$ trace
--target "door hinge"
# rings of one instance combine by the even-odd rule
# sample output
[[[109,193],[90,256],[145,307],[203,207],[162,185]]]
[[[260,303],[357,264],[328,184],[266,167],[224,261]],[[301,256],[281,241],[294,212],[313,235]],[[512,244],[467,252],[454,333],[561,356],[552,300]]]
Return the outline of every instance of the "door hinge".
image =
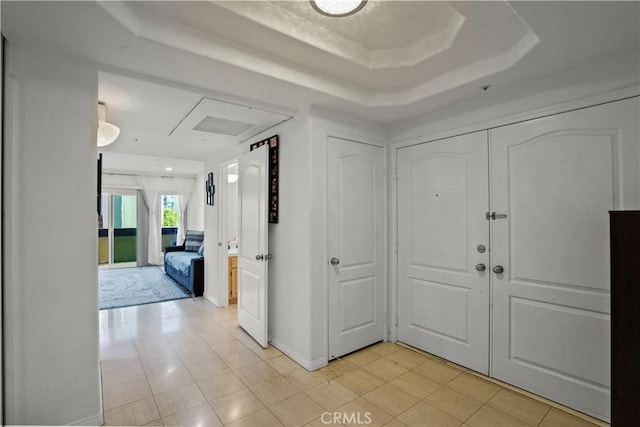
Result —
[[[398,170],[399,169],[395,168],[395,179],[397,182],[398,178]]]
[[[395,326],[397,327],[399,322],[398,321],[398,315],[396,312],[395,317]]]
[[[395,241],[395,253],[398,254],[399,252],[399,242],[397,241]]]

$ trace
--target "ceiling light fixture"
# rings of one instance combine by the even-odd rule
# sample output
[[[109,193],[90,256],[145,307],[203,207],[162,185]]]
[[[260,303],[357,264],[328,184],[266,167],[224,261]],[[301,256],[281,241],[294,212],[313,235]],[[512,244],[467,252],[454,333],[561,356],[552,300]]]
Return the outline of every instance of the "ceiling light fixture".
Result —
[[[314,10],[323,15],[331,17],[344,17],[352,15],[363,9],[367,2],[367,0],[310,0],[310,3]]]
[[[236,174],[228,174],[228,183],[235,183],[238,179],[238,175]]]
[[[106,105],[102,102],[98,102],[98,119],[97,142],[97,146],[102,147],[106,146],[114,142],[118,137],[120,133],[120,129],[116,126],[110,123],[106,122]]]
[[[165,170],[167,171],[171,171],[174,169],[171,167],[166,167]]]

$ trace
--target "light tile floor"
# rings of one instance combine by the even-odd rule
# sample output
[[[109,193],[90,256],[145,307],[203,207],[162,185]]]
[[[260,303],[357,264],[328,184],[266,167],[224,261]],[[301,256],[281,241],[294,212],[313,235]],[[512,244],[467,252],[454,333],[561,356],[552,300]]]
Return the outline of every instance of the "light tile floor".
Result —
[[[200,426],[319,426],[328,425],[496,427],[500,426],[583,427],[595,425],[547,404],[480,378],[441,360],[391,343],[380,343],[342,358],[315,372],[308,372],[272,346],[264,350],[236,325],[236,306],[220,310],[201,297],[126,308],[100,311],[101,368],[105,425]]]

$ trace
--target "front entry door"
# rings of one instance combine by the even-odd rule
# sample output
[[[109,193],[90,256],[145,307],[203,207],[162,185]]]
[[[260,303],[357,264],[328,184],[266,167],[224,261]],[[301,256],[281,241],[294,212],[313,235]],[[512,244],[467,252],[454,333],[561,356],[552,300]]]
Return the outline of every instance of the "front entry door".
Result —
[[[330,137],[328,145],[328,175],[329,213],[328,218],[329,280],[329,357],[333,359],[384,339],[384,263],[385,197],[385,149],[381,147]]]
[[[485,217],[488,207],[488,154],[486,132],[479,132],[445,140],[399,149],[397,158],[398,176],[398,340],[485,374],[488,374],[489,346],[489,224]]]
[[[267,222],[268,200],[268,146],[265,145],[241,157],[239,161],[239,220],[238,235],[239,239],[238,266],[238,298],[237,302],[238,324],[262,346],[266,348],[268,344],[268,258],[268,226]]]
[[[492,372],[495,377],[605,420],[610,419],[610,267],[608,210],[639,209],[638,140],[638,97],[627,100],[491,130],[492,209],[508,217],[492,221],[493,233],[492,261],[501,273],[493,273],[493,327]]]

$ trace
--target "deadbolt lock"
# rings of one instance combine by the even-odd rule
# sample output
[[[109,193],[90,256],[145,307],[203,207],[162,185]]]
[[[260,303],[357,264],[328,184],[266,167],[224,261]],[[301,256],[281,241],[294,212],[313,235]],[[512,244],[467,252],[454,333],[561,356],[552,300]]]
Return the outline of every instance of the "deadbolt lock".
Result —
[[[483,245],[481,244],[477,246],[477,251],[480,253],[485,253],[486,251],[486,247]]]

